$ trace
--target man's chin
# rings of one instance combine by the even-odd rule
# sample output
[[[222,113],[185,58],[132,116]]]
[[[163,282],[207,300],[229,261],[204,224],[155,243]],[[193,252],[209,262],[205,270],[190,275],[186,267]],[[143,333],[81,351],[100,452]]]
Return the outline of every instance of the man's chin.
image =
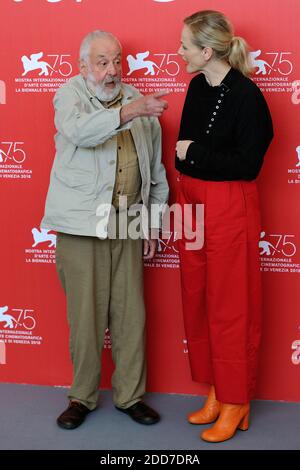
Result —
[[[119,83],[112,88],[110,86],[108,90],[107,86],[106,89],[97,89],[96,91],[96,95],[99,100],[102,101],[106,102],[107,101],[111,101],[116,98],[119,94],[120,92],[121,86]]]
[[[110,87],[97,85],[89,78],[87,80],[87,84],[89,88],[93,91],[95,95],[99,100],[104,102],[111,101],[116,98],[119,94],[121,89],[121,82],[117,83],[112,87],[111,85]]]

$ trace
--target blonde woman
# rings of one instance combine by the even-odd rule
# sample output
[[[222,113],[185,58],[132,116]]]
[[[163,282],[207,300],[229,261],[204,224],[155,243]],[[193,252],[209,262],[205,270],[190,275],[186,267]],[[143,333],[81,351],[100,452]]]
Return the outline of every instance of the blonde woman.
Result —
[[[178,200],[179,204],[204,204],[204,246],[200,249],[188,250],[185,237],[178,242],[180,250],[183,311],[193,380],[210,384],[208,397],[203,407],[189,415],[189,422],[195,424],[216,423],[201,433],[203,441],[219,442],[232,438],[237,429],[247,430],[249,425],[250,401],[254,394],[257,359],[261,333],[261,287],[258,246],[260,229],[260,213],[256,182],[265,154],[273,136],[272,123],[268,107],[260,90],[249,77],[251,70],[248,60],[248,49],[244,39],[234,36],[230,22],[222,13],[215,11],[200,11],[185,19],[179,53],[186,64],[187,73],[198,74],[191,80],[183,110],[178,141],[176,147],[176,168],[179,172],[178,181]]]

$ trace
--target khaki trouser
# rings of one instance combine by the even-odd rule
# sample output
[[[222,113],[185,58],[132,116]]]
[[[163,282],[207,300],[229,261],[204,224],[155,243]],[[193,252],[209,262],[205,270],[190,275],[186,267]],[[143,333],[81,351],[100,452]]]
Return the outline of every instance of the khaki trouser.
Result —
[[[57,270],[61,283],[67,295],[67,306],[70,331],[70,349],[73,366],[73,381],[68,398],[80,401],[90,409],[94,409],[97,405],[101,366],[100,358],[104,340],[105,330],[109,327],[112,343],[112,354],[115,365],[115,370],[112,377],[113,399],[116,406],[126,408],[139,401],[144,393],[146,373],[144,349],[144,336],[145,314],[143,295],[143,279],[142,240],[118,239],[114,240],[58,233],[56,254]]]

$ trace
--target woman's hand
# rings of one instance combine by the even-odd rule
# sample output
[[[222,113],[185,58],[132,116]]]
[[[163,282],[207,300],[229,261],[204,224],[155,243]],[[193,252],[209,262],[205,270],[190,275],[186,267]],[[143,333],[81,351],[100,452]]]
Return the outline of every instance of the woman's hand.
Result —
[[[189,145],[194,142],[190,140],[181,140],[183,141],[178,141],[176,145],[176,150],[177,156],[181,161],[186,159],[186,155]]]

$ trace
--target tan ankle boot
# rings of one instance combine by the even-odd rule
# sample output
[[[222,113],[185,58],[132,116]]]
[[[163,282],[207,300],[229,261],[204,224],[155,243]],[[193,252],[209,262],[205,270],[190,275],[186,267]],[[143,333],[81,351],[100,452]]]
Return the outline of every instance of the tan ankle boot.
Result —
[[[242,431],[248,430],[249,424],[249,417],[250,407],[249,403],[245,404],[222,404],[220,414],[218,419],[215,424],[211,428],[206,430],[201,434],[201,438],[206,441],[211,442],[222,442],[229,439],[233,437],[237,429],[244,430]]]
[[[208,396],[204,405],[201,409],[196,411],[188,416],[188,421],[192,424],[207,424],[211,423],[216,420],[219,415],[221,406],[220,402],[216,398],[215,392],[215,388],[212,384]]]

